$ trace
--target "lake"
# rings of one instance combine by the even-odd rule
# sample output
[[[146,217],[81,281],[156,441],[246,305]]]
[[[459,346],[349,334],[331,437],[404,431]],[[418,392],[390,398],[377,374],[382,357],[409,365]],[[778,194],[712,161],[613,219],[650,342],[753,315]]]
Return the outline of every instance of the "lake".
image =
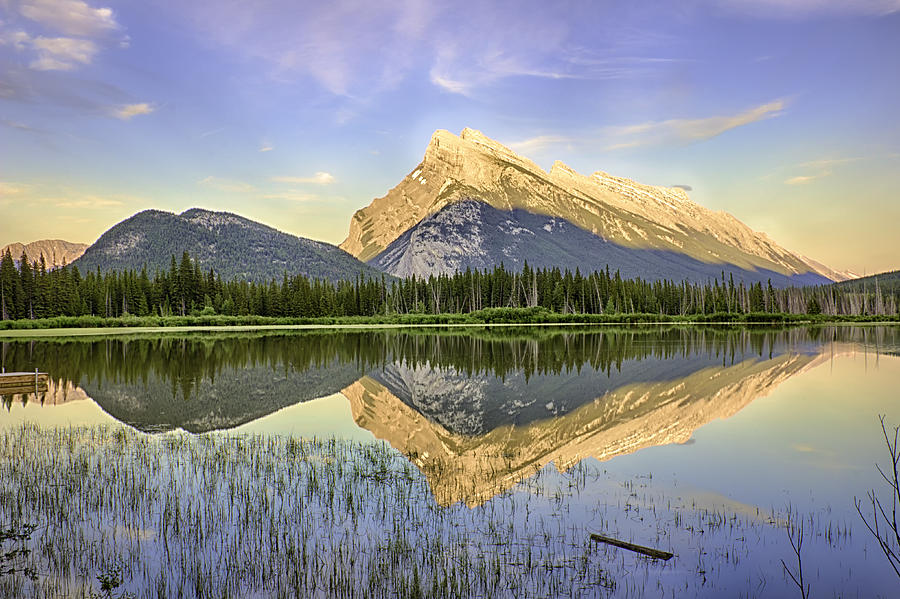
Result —
[[[91,593],[107,588],[142,596],[466,596],[798,596],[798,560],[813,596],[896,597],[900,581],[856,510],[855,499],[872,522],[870,491],[890,505],[890,490],[876,468],[891,466],[879,416],[891,434],[900,421],[900,326],[739,327],[687,326],[613,327],[609,326],[211,333],[2,341],[3,370],[49,373],[49,389],[6,392],[0,417],[0,529],[20,531],[1,546],[24,550],[7,561],[15,572],[0,577],[0,592],[30,596]],[[590,540],[593,532],[676,554],[666,562]],[[793,548],[803,532],[800,559]]]

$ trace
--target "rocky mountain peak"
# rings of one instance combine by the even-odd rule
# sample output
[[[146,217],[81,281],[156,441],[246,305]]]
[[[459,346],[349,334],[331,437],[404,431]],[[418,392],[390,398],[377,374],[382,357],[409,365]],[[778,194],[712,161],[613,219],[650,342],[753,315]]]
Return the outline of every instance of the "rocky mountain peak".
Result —
[[[29,263],[39,262],[42,255],[48,269],[60,267],[64,264],[69,264],[82,255],[89,244],[71,242],[57,239],[49,239],[47,240],[40,240],[24,244],[16,242],[0,248],[0,257],[9,251],[14,261],[18,261],[24,252]]]
[[[598,171],[586,177],[558,160],[548,173],[533,162],[475,129],[465,128],[458,137],[447,130],[438,130],[433,135],[421,163],[393,189],[353,215],[348,236],[340,247],[364,261],[373,260],[405,232],[452,203],[473,199],[505,211],[520,209],[531,213],[563,219],[603,239],[627,248],[676,252],[708,264],[730,264],[746,270],[767,270],[791,276],[812,271],[834,280],[842,276],[781,247],[765,236],[751,229],[730,215],[716,213],[691,201],[682,188],[653,186]]]

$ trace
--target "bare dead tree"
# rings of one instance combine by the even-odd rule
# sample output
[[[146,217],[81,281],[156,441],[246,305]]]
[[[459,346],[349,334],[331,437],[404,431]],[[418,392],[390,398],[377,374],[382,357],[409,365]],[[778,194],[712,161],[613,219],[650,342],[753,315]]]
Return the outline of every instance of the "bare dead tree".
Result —
[[[894,427],[892,436],[888,433],[884,415],[879,415],[884,439],[891,456],[891,465],[887,472],[877,463],[876,468],[889,487],[890,500],[884,500],[876,495],[875,490],[870,490],[867,496],[871,507],[871,515],[867,516],[863,513],[862,502],[859,498],[854,498],[856,509],[867,528],[876,539],[880,548],[898,577],[900,577],[900,527],[898,527],[898,508],[900,508],[900,447],[897,442],[900,437],[900,425]]]

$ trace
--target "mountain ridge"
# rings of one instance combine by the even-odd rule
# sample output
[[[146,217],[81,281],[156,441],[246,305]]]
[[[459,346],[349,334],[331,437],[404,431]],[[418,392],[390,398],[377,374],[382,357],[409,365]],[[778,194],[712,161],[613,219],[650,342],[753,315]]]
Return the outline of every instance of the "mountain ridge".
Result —
[[[290,276],[302,274],[308,277],[333,280],[351,279],[358,275],[381,276],[381,272],[364,264],[337,247],[330,244],[292,235],[233,213],[192,208],[179,214],[157,210],[141,211],[111,227],[72,264],[84,271],[99,269],[103,271],[139,270],[145,267],[151,272],[169,270],[173,254],[178,260],[185,250],[196,260],[203,271],[212,269],[225,280],[240,279],[263,282],[282,277],[286,273]]]
[[[368,264],[396,276],[403,277],[462,272],[466,270],[489,270],[500,264],[513,271],[521,271],[526,261],[532,268],[589,272],[609,269],[620,273],[623,278],[672,279],[675,272],[679,279],[702,284],[726,274],[746,283],[771,283],[776,287],[831,283],[825,276],[811,273],[789,276],[770,270],[744,270],[729,264],[708,264],[676,252],[654,249],[630,249],[592,234],[561,218],[538,215],[519,209],[502,211],[478,200],[461,200],[444,207],[404,232]]]
[[[64,264],[68,264],[80,257],[89,246],[89,244],[73,242],[59,239],[44,239],[27,243],[13,242],[0,249],[0,256],[9,251],[14,261],[19,261],[24,250],[29,263],[39,262],[42,255],[43,255],[47,269],[57,268]]]
[[[528,159],[477,131],[467,128],[458,136],[444,130],[435,131],[422,160],[394,189],[353,214],[347,238],[339,246],[364,261],[375,259],[398,237],[424,219],[452,203],[467,199],[476,199],[501,210],[522,209],[535,214],[560,217],[593,234],[628,248],[675,251],[710,264],[730,264],[745,270],[769,270],[789,276],[812,272],[833,281],[847,278],[840,273],[783,248],[763,233],[756,233],[729,213],[713,211],[691,201],[683,188],[646,185],[598,171],[588,177],[557,160],[548,173]]]

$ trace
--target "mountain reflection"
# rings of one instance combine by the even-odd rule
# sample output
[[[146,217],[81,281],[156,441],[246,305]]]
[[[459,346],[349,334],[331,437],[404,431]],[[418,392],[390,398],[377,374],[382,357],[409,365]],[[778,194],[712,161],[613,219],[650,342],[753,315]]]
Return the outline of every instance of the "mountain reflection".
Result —
[[[438,502],[479,504],[551,462],[563,470],[589,455],[601,460],[656,445],[688,441],[695,429],[714,419],[728,417],[790,377],[849,344],[894,353],[900,345],[897,328],[838,327],[766,329],[700,327],[644,328],[490,328],[477,330],[207,334],[122,339],[2,342],[2,366],[7,370],[50,372],[51,388],[38,396],[3,396],[7,410],[15,402],[39,401],[50,405],[88,396],[113,418],[149,432],[181,428],[195,433],[232,428],[298,403],[340,392],[349,400],[355,422],[409,456],[428,477]]]

